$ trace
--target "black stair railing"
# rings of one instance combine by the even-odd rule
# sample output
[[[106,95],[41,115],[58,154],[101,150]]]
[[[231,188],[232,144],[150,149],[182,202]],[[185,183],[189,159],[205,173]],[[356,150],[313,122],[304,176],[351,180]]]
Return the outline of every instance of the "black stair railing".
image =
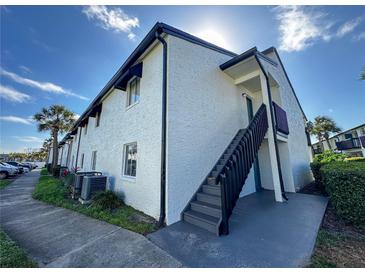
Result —
[[[222,214],[219,232],[221,234],[228,234],[229,232],[228,220],[231,215],[237,201],[240,193],[254,161],[257,156],[260,147],[268,128],[268,124],[266,106],[262,104],[244,133],[242,138],[232,151],[224,165],[219,171],[217,183],[220,183],[221,193]]]

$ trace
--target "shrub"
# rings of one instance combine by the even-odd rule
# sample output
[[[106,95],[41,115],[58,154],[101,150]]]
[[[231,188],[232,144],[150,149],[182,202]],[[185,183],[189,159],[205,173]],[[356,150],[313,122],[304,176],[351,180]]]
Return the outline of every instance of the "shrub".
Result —
[[[325,192],[325,188],[322,179],[322,175],[320,171],[321,167],[325,164],[321,164],[320,162],[314,161],[316,162],[312,162],[310,165],[314,179],[315,179],[316,183],[318,183],[320,188],[323,194]]]
[[[112,210],[117,208],[123,205],[122,201],[121,200],[114,192],[110,191],[105,191],[97,194],[93,199],[93,205],[97,206],[103,209],[104,210]]]
[[[365,157],[347,157],[349,158],[345,158],[344,161],[349,162],[363,162],[365,161]]]
[[[330,197],[330,199],[338,215],[348,222],[357,225],[361,225],[365,224],[365,162],[335,162],[324,165],[320,170],[326,190]]]
[[[317,154],[314,158],[313,162],[318,162],[322,164],[339,161],[343,161],[347,156],[344,154],[340,153],[336,153],[332,151],[328,150],[326,150],[326,151],[320,154]]]
[[[57,166],[54,168],[53,167],[52,173],[54,177],[60,177],[60,166],[59,165]]]

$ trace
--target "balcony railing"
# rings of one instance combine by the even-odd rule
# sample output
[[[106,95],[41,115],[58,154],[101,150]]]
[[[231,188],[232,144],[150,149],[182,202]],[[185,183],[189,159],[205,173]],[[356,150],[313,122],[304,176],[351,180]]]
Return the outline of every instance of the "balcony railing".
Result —
[[[282,133],[287,135],[289,134],[289,130],[286,112],[279,106],[274,102],[273,101],[273,105],[275,116],[276,130]]]
[[[337,149],[340,150],[345,150],[357,148],[361,148],[361,141],[364,141],[359,139],[364,139],[361,137],[359,138],[352,138],[350,139],[338,142],[336,142]]]

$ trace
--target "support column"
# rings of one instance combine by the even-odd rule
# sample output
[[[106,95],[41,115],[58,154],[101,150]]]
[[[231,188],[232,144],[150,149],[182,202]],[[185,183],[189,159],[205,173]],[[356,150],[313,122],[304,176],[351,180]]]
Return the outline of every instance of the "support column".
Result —
[[[266,80],[265,76],[261,70],[260,73],[260,80],[262,93],[263,103],[265,104],[267,108],[268,127],[268,133],[267,131],[268,141],[269,155],[271,166],[271,171],[273,182],[275,196],[275,200],[278,202],[283,202],[282,194],[281,190],[279,173],[277,161],[275,144],[274,137],[274,130],[272,127],[272,123],[270,122],[272,118],[271,116],[271,112],[269,111],[270,105],[270,101],[268,96],[268,92]]]

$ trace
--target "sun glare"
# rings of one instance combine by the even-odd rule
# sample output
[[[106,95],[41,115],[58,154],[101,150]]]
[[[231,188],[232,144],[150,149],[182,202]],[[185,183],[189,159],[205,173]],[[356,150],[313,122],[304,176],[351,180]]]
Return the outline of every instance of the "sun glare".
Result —
[[[229,47],[227,42],[223,36],[218,32],[212,29],[205,29],[195,33],[196,36],[209,42],[216,45],[226,49]]]

